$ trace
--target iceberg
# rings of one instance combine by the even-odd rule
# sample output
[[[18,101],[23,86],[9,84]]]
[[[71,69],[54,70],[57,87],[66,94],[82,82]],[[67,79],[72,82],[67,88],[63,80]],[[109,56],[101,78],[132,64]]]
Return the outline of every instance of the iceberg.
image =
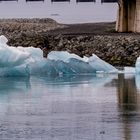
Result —
[[[83,58],[75,54],[72,54],[68,52],[64,51],[53,51],[49,53],[47,58],[43,58],[43,52],[41,49],[32,47],[24,47],[20,46],[16,48],[17,47],[9,46],[7,45],[8,39],[4,36],[0,36],[0,76],[20,76],[41,75],[72,75],[91,74],[95,74],[100,71],[106,73],[117,73],[118,71],[116,68],[101,59],[94,54],[90,57],[83,57]]]

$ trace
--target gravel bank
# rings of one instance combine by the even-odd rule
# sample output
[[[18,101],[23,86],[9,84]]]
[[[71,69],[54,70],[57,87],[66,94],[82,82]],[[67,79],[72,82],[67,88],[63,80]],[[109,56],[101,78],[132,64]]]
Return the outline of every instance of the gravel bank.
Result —
[[[27,36],[29,35],[33,35],[33,36],[41,34],[41,33],[45,33],[51,30],[62,28],[63,28],[67,26],[58,23],[54,20],[48,18],[44,19],[38,19],[32,18],[34,19],[0,19],[0,34],[2,34],[6,36],[10,39],[12,38],[19,37],[27,35]]]

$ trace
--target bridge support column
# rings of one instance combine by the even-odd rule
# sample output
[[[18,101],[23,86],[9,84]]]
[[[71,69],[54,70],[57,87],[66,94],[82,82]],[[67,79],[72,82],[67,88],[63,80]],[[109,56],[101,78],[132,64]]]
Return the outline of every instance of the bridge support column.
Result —
[[[140,32],[140,0],[119,0],[118,16],[117,18],[116,29],[119,32]]]
[[[140,32],[140,0],[137,0],[136,3],[136,8],[135,21],[135,32]]]

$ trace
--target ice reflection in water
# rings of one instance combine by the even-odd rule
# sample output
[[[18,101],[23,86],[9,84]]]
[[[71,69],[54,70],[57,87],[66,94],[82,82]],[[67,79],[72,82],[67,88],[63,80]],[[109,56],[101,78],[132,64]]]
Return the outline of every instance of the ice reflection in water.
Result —
[[[138,140],[140,136],[139,129],[140,131],[140,93],[135,83],[139,83],[137,76],[127,77],[123,75],[100,75],[96,76],[92,75],[93,76],[89,76],[57,77],[31,77],[30,79],[14,78],[1,78],[0,81],[0,139],[5,140],[26,140],[83,140]]]

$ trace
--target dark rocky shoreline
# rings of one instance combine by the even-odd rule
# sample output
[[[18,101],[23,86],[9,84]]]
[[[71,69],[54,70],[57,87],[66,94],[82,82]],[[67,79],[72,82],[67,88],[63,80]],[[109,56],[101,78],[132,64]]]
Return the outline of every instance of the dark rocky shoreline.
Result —
[[[86,24],[64,25],[58,23],[53,20],[49,19],[16,19],[4,20],[0,19],[0,33],[6,36],[9,40],[9,45],[16,46],[25,46],[23,47],[32,46],[41,48],[44,52],[45,57],[50,51],[55,50],[60,51],[65,50],[71,53],[75,53],[82,57],[85,56],[90,56],[94,53],[104,60],[115,66],[134,66],[136,59],[140,54],[140,39],[139,34],[129,33],[118,33],[114,32],[115,23],[100,23]]]
[[[140,54],[140,38],[137,38],[137,39],[130,36],[118,36],[100,35],[97,35],[93,36],[74,36],[70,37],[62,36],[55,36],[57,37],[52,36],[48,37],[49,43],[49,44],[46,50],[46,54],[48,51],[55,50],[59,50],[57,51],[64,50],[65,50],[71,53],[75,53],[81,56],[81,57],[86,56],[91,56],[93,52],[94,53],[102,59],[106,61],[115,66],[134,66],[137,58]]]

